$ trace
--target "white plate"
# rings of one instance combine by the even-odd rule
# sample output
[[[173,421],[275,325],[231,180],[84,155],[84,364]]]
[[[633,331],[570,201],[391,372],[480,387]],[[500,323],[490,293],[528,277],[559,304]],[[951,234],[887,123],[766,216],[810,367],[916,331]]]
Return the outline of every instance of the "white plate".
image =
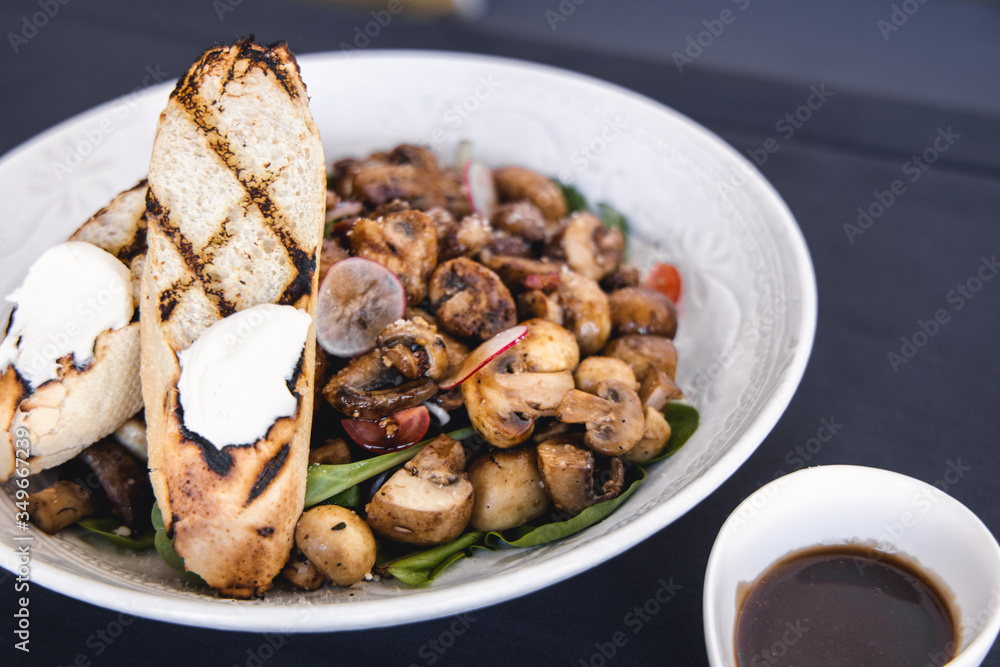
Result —
[[[628,502],[605,521],[566,540],[531,549],[481,553],[454,566],[427,588],[412,589],[391,582],[363,583],[351,589],[326,588],[310,595],[275,589],[263,601],[241,602],[218,599],[185,583],[151,551],[136,555],[72,532],[51,537],[32,529],[32,581],[93,604],[161,620],[206,627],[255,631],[328,631],[392,625],[449,615],[520,596],[576,574],[621,553],[680,517],[727,479],[759,445],[785,409],[803,374],[817,323],[815,280],[807,248],[791,213],[765,179],[731,147],[688,118],[632,92],[579,74],[512,60],[458,54],[372,51],[358,55],[320,54],[301,57],[300,64],[329,161],[407,142],[428,144],[449,160],[461,138],[473,141],[476,155],[490,165],[521,164],[575,183],[594,202],[607,200],[631,220],[633,259],[646,266],[659,259],[677,264],[686,280],[677,345],[680,357],[677,381],[701,412],[701,428],[679,454],[652,468],[649,478]],[[145,176],[156,124],[171,87],[166,83],[98,107],[62,123],[7,154],[0,162],[0,260],[4,265],[0,291],[8,293],[43,249],[60,241],[113,196]],[[13,500],[0,493],[0,555],[4,567],[15,571]]]

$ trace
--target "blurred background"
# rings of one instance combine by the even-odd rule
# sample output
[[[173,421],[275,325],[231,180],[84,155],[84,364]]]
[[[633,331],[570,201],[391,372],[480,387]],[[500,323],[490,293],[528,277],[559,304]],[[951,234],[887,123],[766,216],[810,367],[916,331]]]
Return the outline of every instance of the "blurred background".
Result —
[[[714,131],[760,167],[794,212],[813,255],[819,288],[819,324],[810,366],[788,410],[755,454],[719,490],[674,524],[602,566],[534,594],[467,615],[458,634],[450,618],[382,631],[323,636],[280,636],[281,648],[261,661],[262,637],[178,627],[134,618],[115,645],[94,642],[94,633],[117,621],[119,615],[42,590],[32,593],[40,661],[22,664],[98,664],[206,662],[246,665],[356,664],[363,665],[497,664],[705,664],[701,614],[701,586],[708,555],[720,525],[739,502],[770,479],[807,463],[789,464],[787,453],[816,434],[823,418],[845,424],[837,438],[807,464],[857,463],[886,467],[933,483],[955,456],[973,469],[950,493],[976,511],[995,534],[1000,533],[1000,507],[994,494],[1000,466],[997,454],[1000,294],[996,280],[902,373],[893,373],[884,357],[943,303],[948,290],[1000,247],[1000,3],[969,0],[711,0],[676,2],[615,0],[175,0],[153,3],[124,0],[4,0],[0,5],[0,154],[81,111],[153,83],[177,78],[208,45],[253,33],[260,42],[286,40],[295,53],[411,48],[474,52],[517,58],[578,71],[630,88],[678,110]],[[901,165],[925,149],[944,127],[961,137],[857,245],[845,236],[844,225],[857,219],[856,209],[899,175]],[[676,598],[611,660],[594,652],[633,607],[649,599],[664,576],[684,586]],[[805,123],[790,127],[781,122],[818,89],[829,100]],[[0,664],[8,664],[10,633],[0,634]],[[780,151],[764,155],[762,144],[781,135]],[[995,646],[988,665],[1000,665],[1000,652]]]

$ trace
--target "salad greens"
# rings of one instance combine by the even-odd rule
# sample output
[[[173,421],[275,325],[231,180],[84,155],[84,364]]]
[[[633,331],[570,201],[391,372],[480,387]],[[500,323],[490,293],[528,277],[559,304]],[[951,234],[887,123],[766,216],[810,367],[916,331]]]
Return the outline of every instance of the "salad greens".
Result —
[[[192,581],[204,584],[205,582],[196,574],[185,569],[183,558],[176,553],[173,545],[174,539],[168,535],[165,526],[158,504],[154,502],[151,517],[155,533],[154,544],[162,559],[173,569]]]
[[[305,506],[308,507],[324,501],[362,482],[411,459],[425,447],[432,439],[428,439],[406,449],[347,464],[333,465],[311,464],[308,469],[306,488]],[[475,431],[471,428],[465,428],[446,434],[458,441],[471,437]]]
[[[143,550],[153,546],[154,542],[154,530],[149,530],[140,534],[122,535],[115,531],[123,528],[119,520],[109,517],[85,518],[78,521],[78,525],[93,533],[97,534],[117,546],[132,550]]]

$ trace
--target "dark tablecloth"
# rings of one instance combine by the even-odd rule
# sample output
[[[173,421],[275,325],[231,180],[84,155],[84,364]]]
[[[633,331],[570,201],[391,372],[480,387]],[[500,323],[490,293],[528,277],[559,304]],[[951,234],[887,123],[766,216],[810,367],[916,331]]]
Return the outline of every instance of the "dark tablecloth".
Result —
[[[458,617],[374,631],[273,637],[198,629],[127,617],[36,587],[31,592],[31,655],[13,650],[11,576],[1,576],[0,664],[179,664],[260,665],[602,664],[601,649],[620,630],[628,640],[606,664],[705,665],[700,598],[705,566],[717,530],[739,502],[768,480],[806,465],[852,463],[891,469],[933,483],[959,465],[963,473],[947,491],[978,514],[994,533],[1000,532],[1000,506],[997,502],[1000,356],[995,349],[1000,325],[1000,279],[983,282],[979,290],[957,298],[954,292],[1000,255],[1000,120],[939,106],[919,105],[839,89],[792,137],[784,138],[775,124],[806,100],[809,86],[761,80],[693,67],[681,74],[670,64],[560,48],[482,33],[474,25],[397,23],[380,35],[371,48],[417,47],[480,52],[521,58],[574,69],[625,85],[684,112],[752,157],[769,137],[780,138],[780,148],[760,166],[798,218],[815,263],[819,292],[819,321],[813,354],[801,386],[783,417],[750,460],[702,504],[635,548],[579,576],[524,597]],[[145,3],[58,0],[58,13],[13,55],[13,44],[0,46],[0,152],[5,152],[54,123],[134,88],[148,65],[176,76],[210,43],[253,32],[263,41],[286,39],[297,53],[337,49],[366,17],[313,4],[285,4],[252,1]],[[898,178],[907,188],[862,234],[846,227]],[[904,171],[906,163],[931,145],[941,132],[954,138],[948,150],[915,180]],[[639,627],[626,619],[670,578],[682,589]],[[0,27],[14,32],[43,2],[5,2],[0,9]],[[804,459],[793,452],[816,434],[825,419],[843,425],[834,438]],[[941,308],[949,317],[909,359],[902,349]],[[986,664],[1000,665],[1000,649],[995,648]]]

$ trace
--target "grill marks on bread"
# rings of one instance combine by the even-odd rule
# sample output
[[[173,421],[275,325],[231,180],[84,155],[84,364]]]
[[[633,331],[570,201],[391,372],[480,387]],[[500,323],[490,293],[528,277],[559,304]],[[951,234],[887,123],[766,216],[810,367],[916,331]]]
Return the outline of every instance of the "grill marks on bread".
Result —
[[[244,145],[236,128],[223,128],[223,110],[247,95],[245,78],[257,75],[275,78],[292,100],[304,97],[304,87],[298,79],[298,68],[284,44],[273,45],[264,49],[249,42],[240,42],[231,49],[223,47],[211,50],[179,82],[172,96],[186,112],[202,138],[242,190],[243,195],[204,245],[199,247],[182,233],[169,208],[151,190],[147,195],[147,217],[172,243],[192,276],[191,280],[175,279],[159,294],[161,322],[167,322],[192,286],[201,287],[221,319],[246,307],[266,302],[296,306],[311,295],[317,252],[308,252],[297,239],[286,217],[286,210],[276,203],[272,193],[286,169],[297,166],[290,163],[276,165],[270,160],[261,162],[259,155],[242,156]],[[247,255],[246,246],[252,246],[255,252],[283,252],[286,258],[277,277],[279,293],[265,295],[246,285],[243,278],[229,279],[230,268],[217,271],[218,265],[227,266],[237,262],[252,264],[253,258]],[[239,237],[241,226],[264,228],[270,236],[244,243],[244,247],[235,247],[234,239]],[[245,288],[251,301],[244,300],[241,288]]]

